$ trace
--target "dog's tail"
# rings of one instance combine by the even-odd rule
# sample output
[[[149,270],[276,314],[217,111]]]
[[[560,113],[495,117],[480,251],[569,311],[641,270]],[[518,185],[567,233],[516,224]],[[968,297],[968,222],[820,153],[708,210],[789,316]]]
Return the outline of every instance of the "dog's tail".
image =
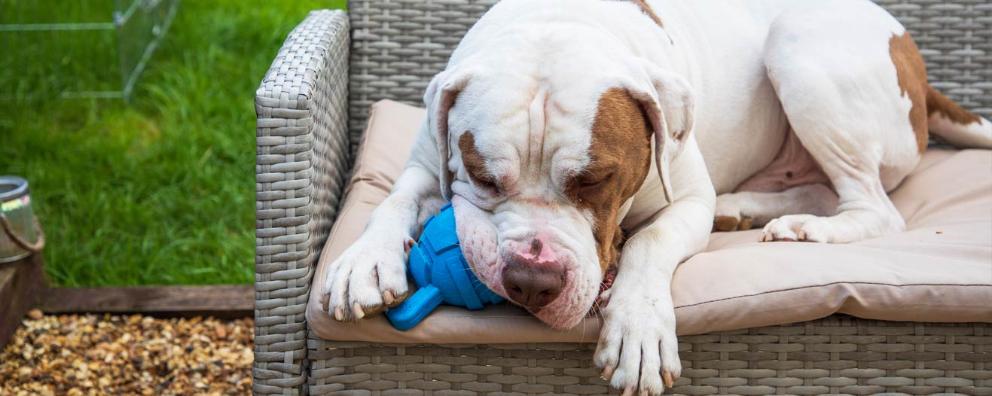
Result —
[[[985,148],[992,149],[992,123],[987,119],[978,116],[966,110],[956,103],[933,88],[928,86],[926,98],[926,103],[928,115],[928,128],[930,133],[943,140],[959,148]]]

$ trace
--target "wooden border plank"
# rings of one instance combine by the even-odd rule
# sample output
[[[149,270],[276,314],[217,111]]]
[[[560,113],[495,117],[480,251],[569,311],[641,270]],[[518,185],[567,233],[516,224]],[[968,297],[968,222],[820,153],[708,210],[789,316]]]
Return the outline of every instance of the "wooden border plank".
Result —
[[[41,300],[41,309],[46,313],[102,313],[125,314],[137,313],[168,317],[210,316],[221,318],[241,318],[254,316],[254,285],[210,285],[208,286],[152,286],[130,287],[68,288],[51,288],[46,290]]]
[[[35,254],[14,262],[0,264],[0,349],[6,344],[19,326],[25,313],[34,306],[45,283],[43,272],[43,260],[40,254]]]

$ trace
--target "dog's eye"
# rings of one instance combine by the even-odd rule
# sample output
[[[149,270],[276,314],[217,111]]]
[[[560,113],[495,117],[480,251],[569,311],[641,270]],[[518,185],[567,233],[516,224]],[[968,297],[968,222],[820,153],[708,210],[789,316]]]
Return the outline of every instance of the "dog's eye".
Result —
[[[475,186],[488,192],[495,194],[500,192],[500,188],[492,176],[488,175],[487,173],[481,172],[475,169],[469,169],[469,176]]]
[[[466,163],[466,167],[469,178],[475,186],[491,193],[498,193],[500,189],[494,177],[490,175],[486,169],[480,167],[473,163]]]
[[[477,187],[479,187],[493,193],[499,193],[499,186],[494,182],[490,180],[482,178],[473,178],[474,181]]]
[[[614,175],[611,171],[610,173],[594,175],[586,175],[582,177],[577,180],[579,187],[584,188],[589,188],[596,187],[608,180]]]

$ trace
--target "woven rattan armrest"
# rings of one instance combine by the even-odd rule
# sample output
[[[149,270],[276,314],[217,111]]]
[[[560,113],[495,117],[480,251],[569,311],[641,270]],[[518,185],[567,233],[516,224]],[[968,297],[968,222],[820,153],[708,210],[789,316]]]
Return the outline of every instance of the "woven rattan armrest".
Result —
[[[337,211],[349,165],[349,145],[347,127],[347,90],[349,43],[349,21],[346,13],[341,11],[314,11],[290,33],[256,92],[257,133],[256,198],[256,278],[254,391],[258,394],[299,394],[306,375],[306,333],[305,310],[315,263]]]

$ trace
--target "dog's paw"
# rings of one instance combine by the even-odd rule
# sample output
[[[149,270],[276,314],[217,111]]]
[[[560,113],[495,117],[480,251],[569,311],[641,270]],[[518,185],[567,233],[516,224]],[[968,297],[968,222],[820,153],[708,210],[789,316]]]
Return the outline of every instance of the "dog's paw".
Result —
[[[409,292],[406,274],[406,256],[413,241],[409,239],[391,243],[379,238],[368,238],[364,236],[346,250],[342,254],[332,265],[324,281],[324,290],[326,297],[328,313],[338,321],[357,320],[369,315],[378,313],[403,301]]]
[[[602,376],[615,388],[622,390],[624,395],[659,395],[667,388],[671,388],[675,379],[681,375],[681,365],[678,355],[674,309],[670,298],[644,298],[644,296],[624,296],[617,290],[611,297],[611,301],[603,310],[603,325],[593,363],[604,370]]]
[[[830,242],[829,226],[822,217],[804,214],[802,215],[786,215],[773,220],[766,224],[763,230],[761,242],[782,241],[799,241],[818,242],[823,243]]]
[[[753,221],[752,217],[742,214],[739,201],[739,195],[735,194],[724,194],[717,197],[715,211],[713,226],[713,231],[728,231],[747,230],[751,229],[753,225]]]
[[[753,220],[751,217],[743,216],[727,216],[719,215],[714,217],[713,228],[713,232],[720,231],[724,232],[731,231],[741,231],[750,230],[753,226]]]

